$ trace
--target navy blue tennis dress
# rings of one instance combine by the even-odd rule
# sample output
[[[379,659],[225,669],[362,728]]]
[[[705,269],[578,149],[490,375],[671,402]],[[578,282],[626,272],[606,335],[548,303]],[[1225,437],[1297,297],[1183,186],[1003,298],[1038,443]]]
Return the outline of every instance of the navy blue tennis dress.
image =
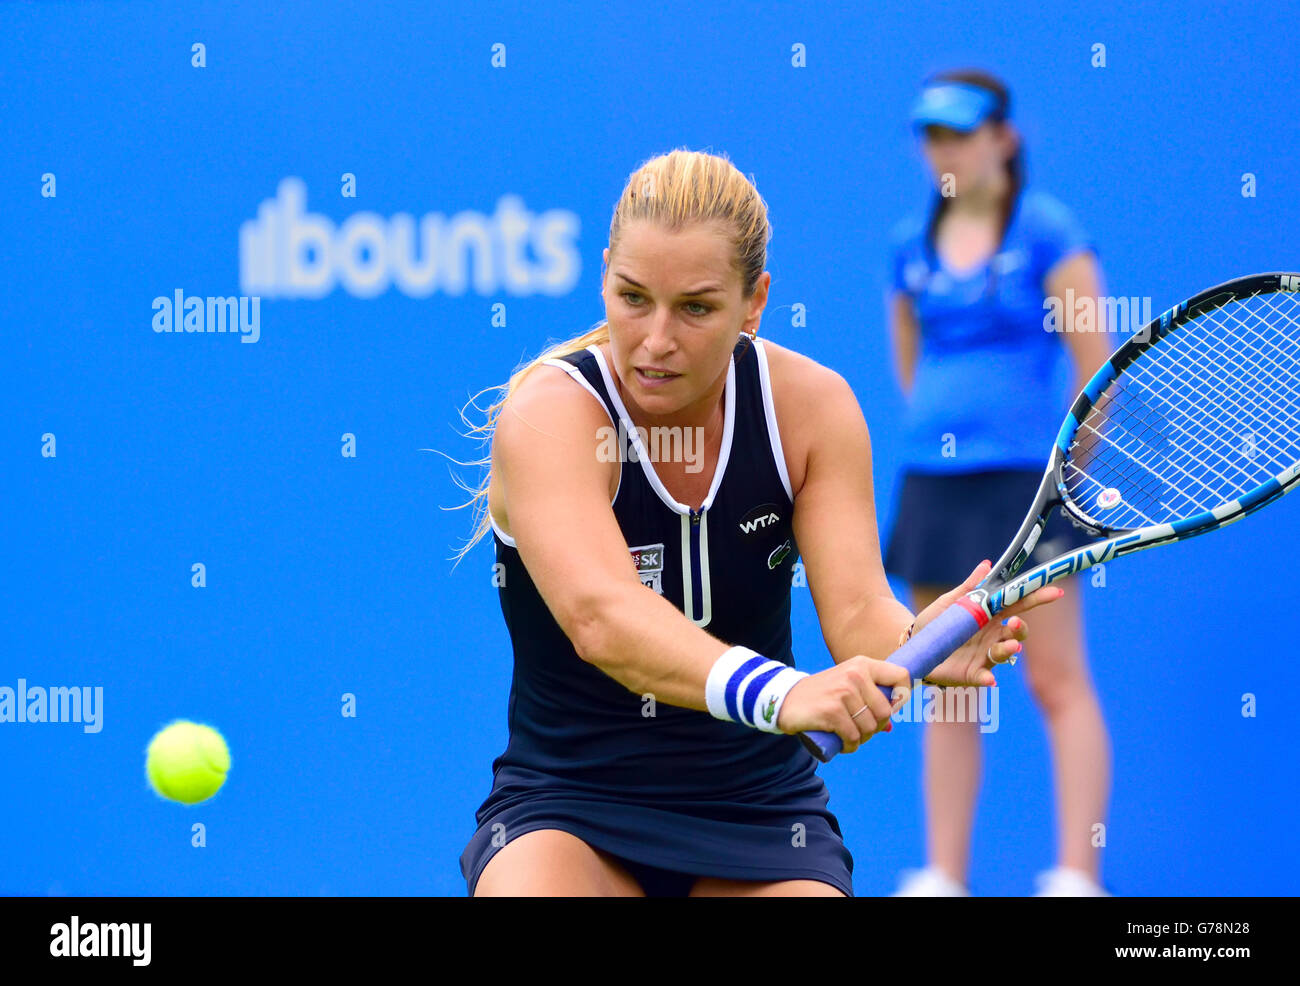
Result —
[[[685,895],[699,876],[760,881],[814,878],[852,895],[852,862],[813,759],[794,736],[767,733],[637,695],[580,657],[542,600],[510,537],[494,526],[497,560],[504,568],[499,600],[513,645],[514,671],[508,705],[509,743],[493,764],[493,787],[476,814],[478,827],[459,860],[471,895],[483,868],[501,846],[532,830],[558,828],[619,859],[650,895]],[[660,593],[694,622],[727,644],[747,646],[770,659],[793,665],[790,619],[791,570],[798,558],[791,521],[793,499],[777,428],[763,343],[742,335],[732,355],[724,396],[724,433],[712,486],[699,512],[672,499],[653,470],[601,353],[595,346],[549,363],[563,369],[599,401],[627,440],[613,509],[646,591]]]

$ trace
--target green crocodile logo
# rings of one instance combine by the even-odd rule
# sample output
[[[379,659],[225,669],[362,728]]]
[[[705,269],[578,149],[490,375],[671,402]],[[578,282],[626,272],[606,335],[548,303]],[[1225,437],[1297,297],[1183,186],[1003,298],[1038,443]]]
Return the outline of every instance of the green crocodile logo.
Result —
[[[777,700],[775,696],[771,696],[767,706],[762,712],[762,717],[766,723],[771,724],[773,719]]]
[[[785,559],[792,549],[790,541],[788,539],[771,552],[768,558],[767,563],[770,570],[775,570]]]

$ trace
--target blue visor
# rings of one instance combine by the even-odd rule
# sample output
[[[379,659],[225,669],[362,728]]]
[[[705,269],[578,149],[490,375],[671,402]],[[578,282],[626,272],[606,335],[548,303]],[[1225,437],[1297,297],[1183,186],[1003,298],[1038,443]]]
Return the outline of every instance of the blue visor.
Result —
[[[993,93],[979,87],[953,82],[943,82],[928,86],[922,92],[912,111],[911,120],[913,128],[918,130],[928,125],[939,125],[963,132],[972,130],[981,124],[995,108],[998,100]]]

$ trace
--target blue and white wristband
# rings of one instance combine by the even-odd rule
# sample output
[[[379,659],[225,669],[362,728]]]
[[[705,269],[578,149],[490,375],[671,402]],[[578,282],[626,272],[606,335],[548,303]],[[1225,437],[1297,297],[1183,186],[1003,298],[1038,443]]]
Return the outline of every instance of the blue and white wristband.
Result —
[[[733,646],[716,660],[706,681],[706,704],[711,716],[726,721],[735,721],[769,733],[782,733],[777,725],[780,711],[786,696],[796,683],[808,675],[782,663],[768,659],[745,647]]]

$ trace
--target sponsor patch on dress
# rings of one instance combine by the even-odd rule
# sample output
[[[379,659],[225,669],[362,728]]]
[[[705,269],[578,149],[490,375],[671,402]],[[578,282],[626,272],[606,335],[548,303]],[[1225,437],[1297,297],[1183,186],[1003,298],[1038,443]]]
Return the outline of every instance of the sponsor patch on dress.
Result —
[[[663,595],[662,580],[664,557],[664,543],[632,547],[630,551],[642,583],[659,594]]]

